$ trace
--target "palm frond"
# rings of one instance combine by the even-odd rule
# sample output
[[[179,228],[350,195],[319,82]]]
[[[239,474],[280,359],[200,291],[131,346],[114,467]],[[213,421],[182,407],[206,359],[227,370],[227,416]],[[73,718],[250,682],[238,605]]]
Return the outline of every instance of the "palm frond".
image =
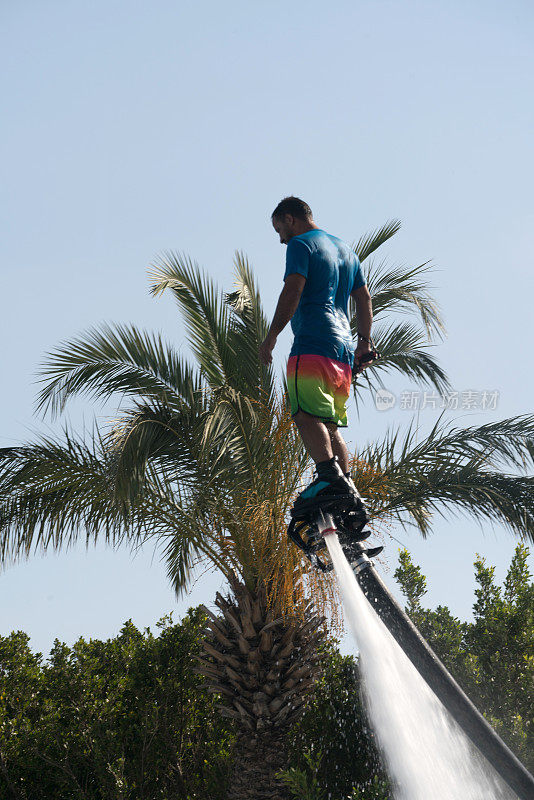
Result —
[[[430,532],[433,515],[438,514],[444,518],[461,514],[475,519],[483,526],[484,521],[493,525],[499,523],[517,536],[534,542],[534,503],[533,499],[534,479],[491,472],[479,472],[476,464],[454,469],[436,470],[427,470],[419,476],[419,489],[415,495],[409,486],[392,496],[383,513],[390,515],[402,524],[410,517],[425,538]]]
[[[85,441],[75,439],[66,428],[64,443],[43,437],[33,446],[0,449],[0,561],[6,563],[28,555],[34,550],[57,549],[70,546],[84,536],[87,542],[102,539],[115,546],[129,538],[130,543],[141,535],[142,520],[133,515],[126,519],[114,504],[109,464],[101,441],[96,435],[90,447]]]
[[[381,359],[375,362],[362,373],[354,376],[353,381],[354,396],[357,401],[361,395],[361,390],[365,387],[372,391],[383,385],[382,377],[385,373],[398,372],[420,385],[432,385],[440,394],[450,389],[450,383],[444,371],[429,353],[426,338],[419,328],[407,323],[396,323],[386,326],[377,325],[373,332],[375,345],[381,355]]]
[[[362,236],[352,247],[352,248],[362,263],[366,258],[399,231],[401,224],[399,219],[394,219],[387,222],[377,229]]]
[[[382,453],[381,462],[390,466],[397,463],[403,466],[412,462],[422,462],[436,464],[450,463],[451,459],[483,459],[485,466],[493,468],[512,468],[526,469],[534,464],[534,415],[522,415],[483,425],[460,428],[442,421],[443,413],[426,437],[417,444],[417,432],[411,424],[401,443],[399,432],[393,436],[389,435],[386,440],[387,444],[374,449],[375,461],[378,453]],[[371,451],[365,451],[370,455]]]
[[[191,534],[191,525],[182,520],[173,520],[172,535],[168,534],[162,551],[162,555],[167,565],[167,577],[178,599],[185,593],[190,583],[191,575],[195,566],[204,561],[194,557],[193,552],[196,556],[195,543]]]
[[[445,328],[439,307],[429,291],[431,287],[426,278],[431,269],[429,261],[414,267],[390,266],[385,260],[376,265],[372,260],[366,267],[365,272],[366,282],[372,297],[373,313],[375,318],[384,313],[418,313],[427,335],[430,340],[436,336],[441,338],[445,332]]]
[[[229,322],[229,308],[215,284],[200,267],[185,255],[170,252],[160,258],[153,266],[149,273],[152,279],[151,294],[156,296],[170,289],[179,305],[185,321],[188,338],[201,370],[212,387],[221,386],[228,382],[239,356],[235,351],[228,336]]]
[[[467,512],[477,519],[499,521],[517,535],[534,539],[534,478],[506,474],[505,470],[530,467],[534,460],[534,416],[526,415],[480,426],[462,429],[443,424],[440,417],[427,437],[417,443],[417,431],[412,424],[402,439],[398,431],[388,433],[383,441],[367,448],[358,455],[360,462],[369,465],[367,486],[360,479],[359,486],[365,497],[367,491],[373,499],[373,514],[390,515],[403,522],[408,516],[425,536],[429,532],[432,511],[443,514],[456,508]]]
[[[176,483],[172,475],[167,474],[153,465],[147,468],[148,475],[143,493],[146,497],[147,513],[150,517],[150,526],[151,536],[156,539],[159,552],[167,563],[167,574],[178,597],[187,590],[193,570],[197,564],[210,560],[211,552],[208,541],[209,535],[209,525],[203,529],[204,513],[190,493],[184,492],[182,485]]]
[[[272,366],[262,364],[259,358],[259,348],[268,332],[269,324],[262,307],[259,293],[250,264],[244,253],[236,252],[235,259],[235,291],[225,294],[225,301],[231,307],[233,314],[233,323],[229,333],[234,351],[240,356],[236,359],[233,387],[264,403],[270,403],[275,393],[274,373]]]
[[[264,407],[228,387],[221,387],[205,398],[204,407],[185,405],[180,409],[154,404],[139,405],[125,413],[117,420],[107,440],[110,452],[113,456],[113,469],[116,495],[124,502],[132,502],[145,491],[149,467],[175,482],[176,488],[200,504],[199,494],[210,495],[228,499],[228,493],[252,488],[260,461],[267,463],[267,457],[261,453],[269,434]]]
[[[171,346],[164,343],[161,336],[140,331],[133,325],[125,326],[121,325],[111,326],[104,324],[72,340],[64,342],[50,354],[40,372],[40,382],[45,384],[37,397],[37,411],[49,411],[55,416],[63,411],[69,398],[78,394],[100,399],[104,401],[118,393],[153,398],[165,403],[172,403],[176,399],[184,399],[192,403],[194,394],[201,390],[201,382],[197,371],[190,367]]]
[[[107,440],[109,453],[112,457],[114,489],[117,498],[126,503],[134,503],[146,488],[146,471],[149,464],[156,464],[160,470],[168,474],[183,488],[197,486],[200,478],[199,459],[199,447],[204,425],[202,417],[185,407],[179,412],[166,406],[153,404],[140,406],[124,414],[117,420]]]

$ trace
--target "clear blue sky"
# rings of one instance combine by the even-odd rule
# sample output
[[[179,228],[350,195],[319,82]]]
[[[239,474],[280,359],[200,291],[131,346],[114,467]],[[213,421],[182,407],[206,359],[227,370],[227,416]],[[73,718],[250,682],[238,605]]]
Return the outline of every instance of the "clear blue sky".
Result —
[[[319,226],[349,241],[395,216],[404,226],[387,250],[389,259],[408,264],[433,259],[435,292],[445,316],[449,336],[435,351],[458,391],[499,390],[499,403],[495,411],[458,411],[459,424],[477,424],[532,411],[532,274],[534,242],[533,162],[534,14],[531,2],[433,1],[268,2],[31,2],[4,2],[0,11],[1,93],[3,100],[0,218],[1,334],[0,446],[12,445],[60,425],[34,417],[35,373],[45,354],[60,342],[102,321],[130,322],[162,332],[177,345],[184,332],[170,298],[155,300],[148,296],[147,267],[165,249],[183,250],[203,264],[225,289],[231,284],[233,250],[243,249],[255,265],[266,309],[271,315],[282,283],[284,251],[270,227],[269,214],[281,197],[292,192],[309,201]],[[191,604],[210,602],[222,581],[205,574],[178,604],[166,582],[164,569],[151,549],[136,554],[79,548],[59,555],[36,556],[0,574],[0,633],[26,629],[35,648],[47,652],[55,636],[70,643],[78,636],[113,636],[127,617],[143,628],[174,608],[176,618]],[[475,552],[487,557],[502,578],[516,543],[504,529],[484,530],[463,518],[437,519],[432,537],[423,543],[415,532],[391,531],[408,545],[430,580],[429,604],[444,603],[464,619],[471,614]],[[348,437],[354,444],[382,436],[388,426],[406,427],[414,414],[406,409],[377,413],[371,399],[359,419],[353,413]],[[109,419],[112,412],[79,400],[68,413],[75,426]],[[397,544],[387,545],[386,581],[395,568]],[[275,354],[281,368],[291,339],[283,335]],[[413,387],[397,378],[386,383],[395,394]],[[426,431],[439,412],[426,409],[419,416]]]

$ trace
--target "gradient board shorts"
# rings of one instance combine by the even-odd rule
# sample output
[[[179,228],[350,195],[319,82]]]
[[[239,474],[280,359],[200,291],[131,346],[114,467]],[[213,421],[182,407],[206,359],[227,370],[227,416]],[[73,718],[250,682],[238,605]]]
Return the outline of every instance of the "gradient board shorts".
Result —
[[[327,357],[311,354],[302,354],[289,357],[287,368],[287,383],[292,416],[301,410],[326,422],[333,422],[339,427],[346,427],[348,423],[346,405],[350,393],[352,370],[350,365]]]

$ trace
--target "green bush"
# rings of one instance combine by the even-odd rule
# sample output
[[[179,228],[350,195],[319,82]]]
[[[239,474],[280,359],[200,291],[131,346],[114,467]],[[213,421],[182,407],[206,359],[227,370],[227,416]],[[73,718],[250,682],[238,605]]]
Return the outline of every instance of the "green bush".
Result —
[[[203,616],[199,610],[190,610],[180,624],[172,625],[169,617],[159,624],[159,636],[141,632],[129,621],[116,638],[105,641],[79,639],[72,648],[56,641],[47,663],[29,650],[27,635],[19,632],[0,639],[0,797],[30,798],[34,800],[96,800],[182,797],[191,800],[224,800],[231,765],[232,728],[216,711],[213,699],[200,689],[201,680],[192,672],[193,655],[199,652]]]
[[[454,617],[447,607],[440,606],[434,610],[424,608],[420,602],[426,591],[426,580],[406,550],[401,551],[399,566],[395,575],[407,599],[407,611],[423,635],[451,673],[506,743],[530,770],[534,771],[534,586],[527,562],[530,550],[520,543],[516,549],[502,588],[495,584],[494,576],[495,568],[486,565],[485,560],[478,556],[475,562],[476,598],[473,608],[473,622],[463,622]]]
[[[326,800],[326,794],[317,777],[322,759],[322,754],[318,753],[315,757],[309,752],[303,754],[306,764],[306,769],[300,769],[293,767],[278,774],[283,784],[287,787],[293,796],[299,800]],[[375,775],[371,780],[354,788],[349,796],[344,796],[343,800],[390,800],[390,790],[388,781]]]
[[[0,639],[0,798],[27,800],[165,800],[225,800],[232,768],[233,726],[215,710],[217,699],[208,694],[192,669],[200,649],[205,618],[199,609],[191,609],[178,625],[168,617],[158,623],[158,635],[140,631],[128,621],[117,637],[106,641],[80,639],[71,647],[56,641],[47,661],[31,651],[27,635],[19,631]],[[534,587],[527,565],[528,549],[519,544],[502,588],[495,585],[493,568],[479,558],[475,564],[477,584],[473,623],[460,622],[445,606],[432,610],[422,607],[427,581],[406,551],[402,551],[396,577],[408,599],[408,612],[443,662],[507,742],[530,769],[534,769]],[[301,800],[389,800],[390,788],[363,708],[356,659],[340,654],[333,639],[324,647],[324,672],[308,702],[303,718],[288,734],[289,763],[282,777],[289,791]]]

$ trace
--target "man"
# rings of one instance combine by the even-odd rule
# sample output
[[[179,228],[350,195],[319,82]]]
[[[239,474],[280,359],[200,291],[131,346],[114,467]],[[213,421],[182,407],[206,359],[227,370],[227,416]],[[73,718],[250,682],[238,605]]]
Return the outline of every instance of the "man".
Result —
[[[282,244],[287,245],[284,284],[268,334],[260,348],[260,358],[264,364],[272,363],[272,352],[278,336],[290,320],[294,337],[287,368],[287,383],[293,418],[308,452],[316,464],[317,476],[299,496],[294,508],[306,511],[336,497],[358,496],[350,475],[348,450],[339,429],[347,426],[346,404],[350,391],[353,364],[358,372],[377,355],[372,346],[370,334],[372,321],[371,299],[357,256],[344,242],[318,228],[314,221],[310,207],[298,197],[287,197],[282,200],[272,213],[272,224]],[[358,324],[358,342],[355,350],[351,331],[348,308],[349,296],[355,299]]]

